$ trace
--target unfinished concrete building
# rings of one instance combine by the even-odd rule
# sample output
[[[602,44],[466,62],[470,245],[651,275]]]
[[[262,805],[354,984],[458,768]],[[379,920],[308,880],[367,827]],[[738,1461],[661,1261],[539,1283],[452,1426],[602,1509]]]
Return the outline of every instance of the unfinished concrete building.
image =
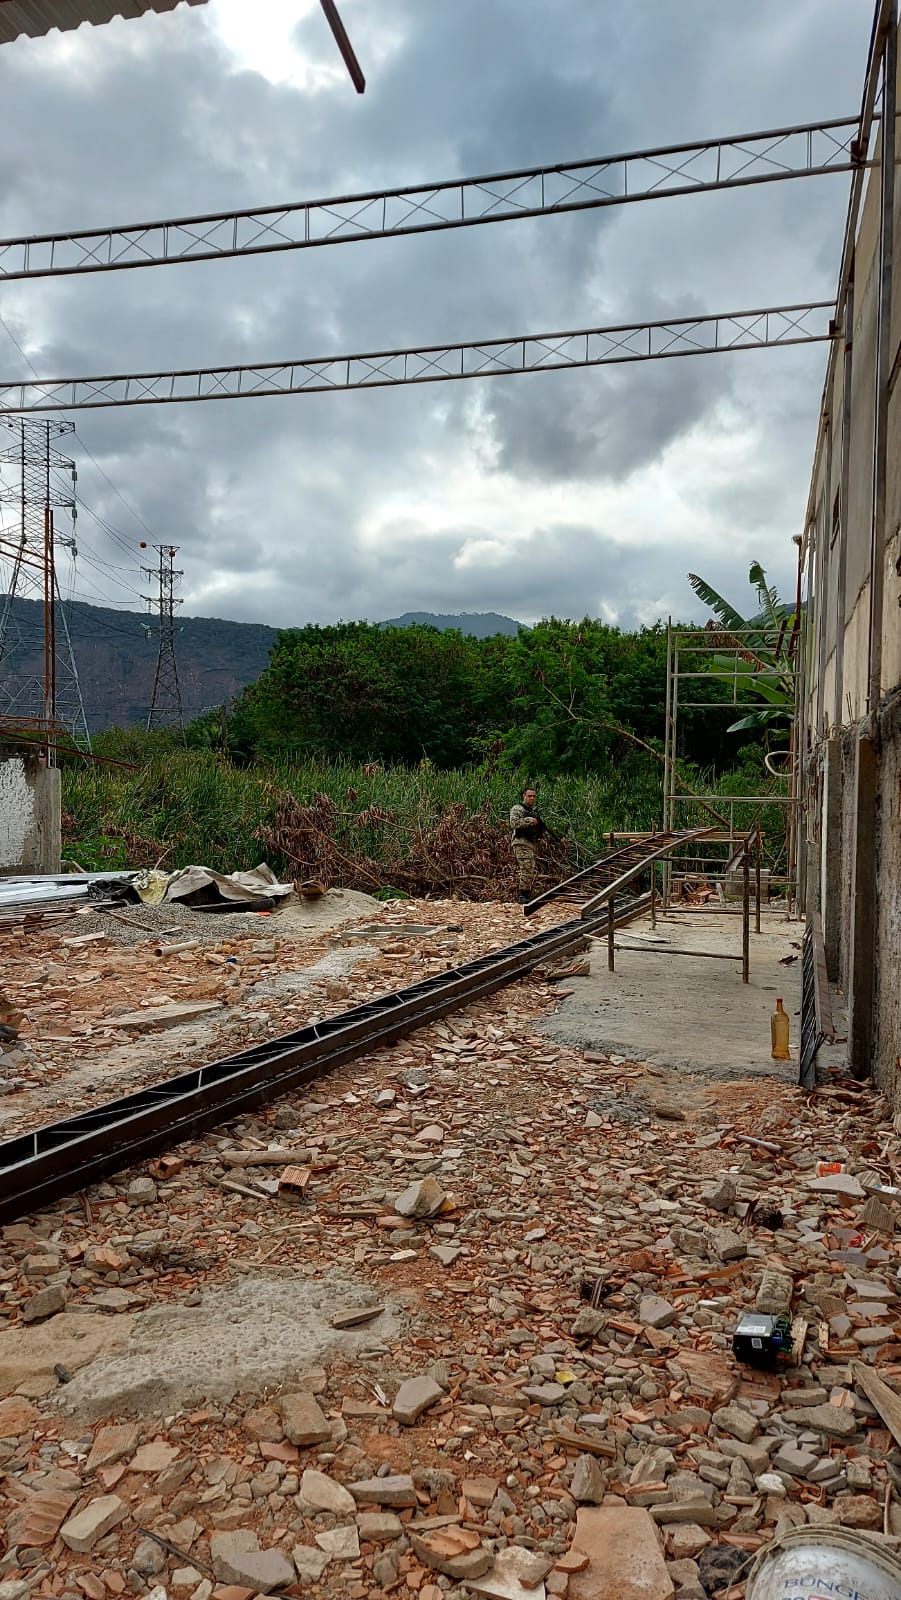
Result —
[[[858,1079],[871,1075],[901,1109],[901,609],[901,213],[901,188],[895,176],[901,147],[896,115],[898,81],[896,4],[885,0],[877,7],[865,90],[860,169],[854,180],[840,273],[836,331],[824,390],[803,548],[808,584],[796,778],[802,823],[802,891],[821,946],[826,973],[848,999],[848,1065]],[[893,130],[885,141],[895,160],[884,160],[884,129]]]

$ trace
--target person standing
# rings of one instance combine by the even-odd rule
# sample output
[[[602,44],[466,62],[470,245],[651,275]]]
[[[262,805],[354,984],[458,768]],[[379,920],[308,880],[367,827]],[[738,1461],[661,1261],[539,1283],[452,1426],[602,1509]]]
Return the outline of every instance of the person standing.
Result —
[[[527,788],[523,793],[521,804],[516,804],[510,809],[509,819],[512,837],[511,844],[518,875],[518,901],[525,904],[531,899],[536,871],[536,853],[538,844],[547,831],[544,823],[535,809],[536,795],[534,788]]]

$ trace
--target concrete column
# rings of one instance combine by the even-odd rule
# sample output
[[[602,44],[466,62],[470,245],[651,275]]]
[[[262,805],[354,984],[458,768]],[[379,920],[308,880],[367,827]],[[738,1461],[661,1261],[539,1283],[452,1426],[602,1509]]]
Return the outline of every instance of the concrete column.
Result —
[[[61,774],[59,769],[39,765],[34,774],[35,813],[33,844],[35,870],[45,873],[56,874],[60,872],[62,848],[61,831]]]
[[[844,888],[842,877],[842,755],[840,738],[833,736],[827,740],[823,748],[823,796],[820,835],[820,897],[827,976],[832,983],[839,981],[841,924],[843,910]]]
[[[864,732],[858,738],[855,754],[851,866],[851,917],[848,971],[849,1011],[848,1066],[854,1078],[863,1079],[872,1075],[874,1061],[874,1010],[877,898],[876,869],[876,828],[879,763],[874,741]]]
[[[12,755],[0,760],[0,875],[59,873],[61,857],[61,790],[60,771],[46,767],[31,757]]]

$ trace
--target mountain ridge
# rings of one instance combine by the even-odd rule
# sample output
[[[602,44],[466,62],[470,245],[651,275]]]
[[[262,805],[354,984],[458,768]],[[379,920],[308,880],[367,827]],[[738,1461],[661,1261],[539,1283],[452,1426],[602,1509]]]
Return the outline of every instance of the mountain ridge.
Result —
[[[111,726],[131,727],[146,721],[153,685],[158,647],[154,616],[77,601],[66,602],[65,609],[89,731],[96,734]],[[233,621],[223,618],[179,615],[176,625],[176,649],[180,683],[186,722],[208,709],[231,702],[264,671],[279,629],[265,624]],[[9,636],[11,643],[10,668],[16,674],[43,680],[43,606],[39,601],[17,597],[12,601]],[[410,612],[384,622],[380,626],[408,626],[419,623],[442,629],[454,627],[483,638],[500,631],[514,636],[520,624],[496,613],[441,614]],[[57,622],[57,649],[64,649],[63,631]],[[479,623],[479,628],[466,628],[466,622]],[[7,675],[0,664],[0,684]]]

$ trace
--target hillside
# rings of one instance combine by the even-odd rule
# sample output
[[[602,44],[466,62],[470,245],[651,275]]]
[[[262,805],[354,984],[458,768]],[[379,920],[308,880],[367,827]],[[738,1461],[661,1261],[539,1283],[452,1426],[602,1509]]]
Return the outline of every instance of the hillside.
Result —
[[[89,729],[93,734],[113,725],[130,726],[146,720],[157,657],[157,635],[148,632],[154,621],[145,614],[114,610],[75,601],[66,607]],[[185,716],[189,719],[204,709],[228,702],[263,672],[276,636],[275,628],[214,618],[178,616],[176,650]],[[16,599],[13,610],[13,624],[24,644],[14,659],[15,672],[43,676],[42,607],[38,601]]]
[[[435,627],[441,631],[456,629],[464,634],[477,638],[488,638],[500,634],[514,637],[524,625],[506,616],[491,612],[485,613],[437,614],[425,612],[405,612],[399,617],[387,619],[381,626],[400,626],[422,625]]]
[[[89,729],[93,734],[114,725],[131,726],[146,721],[157,657],[157,642],[153,618],[144,613],[114,610],[73,600],[66,608]],[[266,666],[278,630],[266,625],[179,615],[176,649],[183,704],[187,721],[207,708],[229,703],[247,685],[256,681]],[[15,675],[43,676],[43,614],[40,602],[17,598],[13,607],[11,637],[18,635],[24,645],[13,658]],[[496,613],[447,615],[407,612],[382,626],[430,625],[442,631],[453,628],[480,639],[500,633],[514,637],[520,624]]]

